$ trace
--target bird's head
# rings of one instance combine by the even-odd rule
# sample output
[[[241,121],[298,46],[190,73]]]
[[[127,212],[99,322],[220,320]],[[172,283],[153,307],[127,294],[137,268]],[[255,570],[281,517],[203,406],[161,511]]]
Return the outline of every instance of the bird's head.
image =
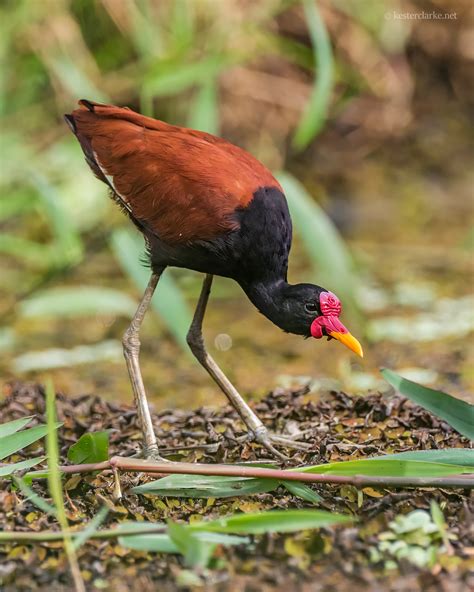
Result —
[[[289,332],[319,339],[323,337],[333,338],[339,341],[359,356],[363,358],[363,351],[359,342],[347,329],[339,319],[343,307],[338,297],[333,293],[313,284],[299,284],[287,287],[285,296],[284,319],[280,319],[279,325]]]

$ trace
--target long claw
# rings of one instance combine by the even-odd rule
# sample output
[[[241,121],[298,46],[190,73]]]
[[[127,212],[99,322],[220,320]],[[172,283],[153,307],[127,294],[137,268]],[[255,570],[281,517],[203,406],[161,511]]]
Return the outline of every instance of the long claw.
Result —
[[[271,440],[269,435],[267,435],[257,441],[265,448],[275,457],[282,462],[287,462],[289,459],[289,457],[281,453],[272,445]]]

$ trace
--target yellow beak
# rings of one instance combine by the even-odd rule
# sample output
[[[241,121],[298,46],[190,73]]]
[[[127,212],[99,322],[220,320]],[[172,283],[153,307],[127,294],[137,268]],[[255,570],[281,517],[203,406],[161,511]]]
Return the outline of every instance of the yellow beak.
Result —
[[[342,333],[333,331],[335,332],[329,332],[330,336],[336,339],[362,358],[364,356],[362,347],[358,340],[353,336],[349,333]]]

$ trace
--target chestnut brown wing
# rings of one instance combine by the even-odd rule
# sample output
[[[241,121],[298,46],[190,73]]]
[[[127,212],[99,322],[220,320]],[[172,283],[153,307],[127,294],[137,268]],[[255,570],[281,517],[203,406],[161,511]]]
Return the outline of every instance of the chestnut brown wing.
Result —
[[[128,109],[95,104],[83,101],[85,108],[76,110],[68,118],[90,165],[98,177],[110,185],[133,217],[162,240],[170,244],[188,243],[199,240],[209,240],[237,228],[238,224],[233,214],[237,208],[245,208],[260,187],[279,187],[278,182],[260,162],[243,150],[215,136],[170,125],[160,121],[142,116]]]

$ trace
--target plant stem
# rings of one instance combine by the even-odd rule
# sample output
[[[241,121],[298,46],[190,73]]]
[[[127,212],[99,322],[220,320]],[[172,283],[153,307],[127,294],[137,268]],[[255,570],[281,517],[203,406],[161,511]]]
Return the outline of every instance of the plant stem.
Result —
[[[49,379],[46,385],[46,415],[48,430],[46,437],[46,444],[48,463],[48,485],[56,510],[56,516],[61,529],[60,536],[63,541],[66,554],[69,564],[71,573],[74,583],[75,592],[86,592],[85,584],[81,574],[76,552],[69,531],[69,527],[64,504],[64,500],[61,477],[59,466],[59,455],[56,425],[57,421],[56,414],[56,397],[54,388],[51,380]]]
[[[135,472],[141,472],[152,475],[182,474],[216,476],[236,476],[246,478],[261,478],[314,483],[322,483],[352,485],[359,487],[373,486],[388,487],[422,487],[459,488],[470,489],[474,488],[474,477],[470,475],[458,475],[434,478],[424,477],[387,477],[356,475],[348,476],[344,475],[322,474],[300,472],[296,470],[270,469],[249,466],[188,463],[158,463],[137,459],[132,459],[115,456],[108,461],[88,464],[59,466],[59,470],[63,473],[84,473],[97,471],[118,469],[122,471]]]
[[[65,535],[73,538],[82,534],[83,530],[79,530],[34,532],[6,531],[0,532],[0,543],[5,542],[49,542],[63,540]],[[145,528],[141,529],[133,528],[120,528],[106,529],[94,532],[87,538],[106,539],[122,536],[147,534],[166,533],[166,526],[161,525],[154,528]]]

